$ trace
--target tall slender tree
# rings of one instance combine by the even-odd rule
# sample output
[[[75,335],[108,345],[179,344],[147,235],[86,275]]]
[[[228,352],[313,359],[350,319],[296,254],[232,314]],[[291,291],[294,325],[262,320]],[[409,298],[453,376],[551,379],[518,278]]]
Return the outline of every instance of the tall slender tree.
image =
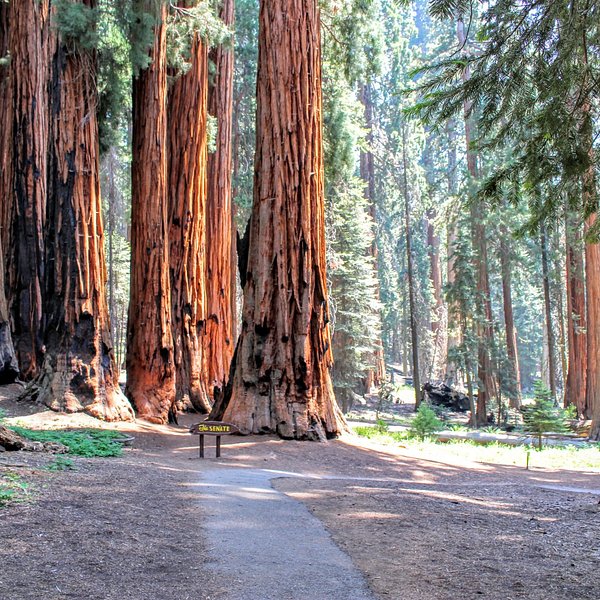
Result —
[[[203,345],[202,340],[206,319],[206,251],[207,139],[208,49],[197,33],[193,36],[190,52],[190,68],[186,73],[178,77],[172,85],[168,96],[168,118],[170,123],[179,125],[169,127],[168,140],[169,162],[168,187],[170,218],[170,232],[169,237],[170,253],[172,318],[177,401],[190,402],[200,412],[210,412],[207,383],[203,358]]]
[[[130,302],[128,326],[127,362],[128,378],[126,392],[140,416],[154,422],[166,422],[175,400],[175,379],[168,241],[169,234],[167,174],[167,68],[166,25],[167,7],[163,1],[141,0],[137,5],[138,10],[154,15],[156,21],[153,44],[149,51],[150,65],[136,76],[133,87],[133,139],[131,244],[132,248]]]
[[[377,223],[376,206],[375,163],[372,149],[373,141],[374,115],[371,84],[367,83],[360,86],[360,100],[364,107],[364,115],[367,131],[366,142],[368,147],[360,152],[360,174],[365,184],[365,195],[368,200],[370,215],[373,223]],[[386,375],[382,342],[380,338],[377,343],[378,347],[375,352],[374,360],[375,368],[368,371],[365,383],[365,392],[369,392],[372,386],[378,387],[385,381]],[[377,270],[377,245],[374,239],[371,245],[371,255],[374,259],[373,266]],[[379,284],[376,288],[376,296],[379,301]]]
[[[493,379],[490,352],[493,342],[492,312],[489,283],[486,231],[482,213],[483,205],[479,202],[473,201],[471,205],[471,223],[474,266],[477,278],[476,324],[478,343],[478,381],[477,412],[476,416],[472,417],[474,424],[484,424],[487,420],[487,405],[493,389]],[[473,181],[477,180],[479,176],[477,154],[473,147],[474,135],[473,137],[472,105],[467,100],[464,105],[466,155],[469,174]],[[464,48],[468,42],[462,17],[460,17],[457,24],[458,42]],[[463,81],[468,82],[470,78],[470,72],[468,65],[463,72]]]
[[[211,53],[211,59],[215,66],[214,80],[209,89],[209,112],[217,121],[217,135],[215,152],[210,154],[208,160],[208,191],[206,217],[206,265],[207,269],[206,284],[206,322],[203,340],[206,376],[210,391],[215,387],[224,388],[228,375],[235,342],[235,336],[232,310],[235,304],[235,277],[231,277],[231,273],[235,273],[232,248],[234,238],[232,192],[232,124],[234,53],[232,48],[227,43],[217,46]],[[220,16],[225,25],[232,27],[235,20],[235,0],[222,0]]]
[[[245,280],[242,329],[235,356],[233,374],[226,393],[212,415],[234,423],[245,433],[274,432],[285,438],[322,440],[340,434],[346,425],[335,400],[329,370],[332,362],[326,280],[321,107],[320,21],[316,0],[291,0],[284,4],[277,0],[262,0],[260,14],[257,136],[254,193],[247,267],[242,271]]]
[[[566,226],[566,274],[567,308],[568,368],[565,384],[565,406],[572,405],[576,406],[579,415],[585,415],[587,411],[586,390],[587,352],[584,261],[581,225],[574,214],[567,209]]]

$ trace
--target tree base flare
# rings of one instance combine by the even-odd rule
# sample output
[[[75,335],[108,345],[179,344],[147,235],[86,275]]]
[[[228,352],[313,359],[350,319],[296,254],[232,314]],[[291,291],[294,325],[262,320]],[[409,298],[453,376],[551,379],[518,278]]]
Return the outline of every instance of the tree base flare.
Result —
[[[112,374],[106,373],[101,365],[97,364],[91,366],[75,357],[69,358],[65,355],[54,357],[46,355],[41,373],[35,380],[28,384],[21,398],[34,400],[57,412],[72,413],[83,412],[103,421],[133,421],[135,417],[131,405],[120,389],[117,383],[112,383]]]
[[[330,384],[327,390],[303,401],[293,401],[287,395],[272,388],[270,394],[261,394],[254,386],[246,387],[231,396],[224,409],[214,411],[209,418],[216,418],[235,425],[243,435],[258,434],[274,434],[284,439],[315,441],[325,441],[349,432],[349,428],[341,411],[334,397]]]

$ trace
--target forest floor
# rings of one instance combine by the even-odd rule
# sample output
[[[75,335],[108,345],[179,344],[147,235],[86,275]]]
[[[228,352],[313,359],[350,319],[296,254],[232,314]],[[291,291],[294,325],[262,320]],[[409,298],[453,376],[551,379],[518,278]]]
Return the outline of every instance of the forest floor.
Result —
[[[107,425],[81,415],[58,415],[15,400],[15,387],[0,388],[0,404],[9,422],[44,428],[103,426],[126,432],[136,439],[119,459],[73,459],[73,470],[52,472],[47,469],[55,457],[32,453],[0,453],[0,475],[10,473],[20,478],[27,493],[23,500],[0,508],[0,600],[64,599],[249,600],[285,599],[322,600],[362,598],[417,600],[466,598],[556,600],[597,599],[597,575],[600,564],[600,470],[554,470],[479,463],[449,456],[440,444],[438,456],[423,456],[409,447],[381,445],[352,436],[323,444],[283,441],[272,437],[224,438],[223,458],[197,459],[197,436],[190,436],[185,426],[196,419],[186,415],[180,428],[143,423]],[[322,570],[338,591],[307,591],[304,584]],[[253,545],[262,533],[270,538],[271,550]],[[298,547],[314,536],[317,543],[312,553]],[[369,590],[348,594],[344,586],[359,590],[365,580]],[[280,591],[273,588],[286,574],[293,585],[280,581]],[[210,442],[206,455],[215,456]]]

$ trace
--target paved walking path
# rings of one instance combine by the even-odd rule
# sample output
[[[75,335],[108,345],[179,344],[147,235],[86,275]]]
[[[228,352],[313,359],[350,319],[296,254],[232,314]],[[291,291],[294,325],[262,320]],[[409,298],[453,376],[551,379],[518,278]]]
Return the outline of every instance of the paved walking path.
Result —
[[[269,480],[282,475],[276,472],[259,469],[218,468],[205,471],[200,484],[201,504],[206,515],[203,526],[209,552],[210,562],[204,566],[216,581],[224,583],[215,598],[225,600],[376,600],[364,580],[347,555],[336,546],[319,520],[312,516],[304,505],[273,489]]]

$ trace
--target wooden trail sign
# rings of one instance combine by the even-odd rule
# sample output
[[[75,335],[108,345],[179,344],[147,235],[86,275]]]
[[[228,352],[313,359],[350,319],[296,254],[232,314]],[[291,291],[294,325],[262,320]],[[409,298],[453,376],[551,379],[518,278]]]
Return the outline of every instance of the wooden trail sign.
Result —
[[[216,436],[216,457],[220,459],[221,453],[221,436],[239,433],[239,429],[235,425],[217,421],[206,421],[192,425],[189,430],[191,434],[199,435],[199,458],[204,458],[204,435]]]

